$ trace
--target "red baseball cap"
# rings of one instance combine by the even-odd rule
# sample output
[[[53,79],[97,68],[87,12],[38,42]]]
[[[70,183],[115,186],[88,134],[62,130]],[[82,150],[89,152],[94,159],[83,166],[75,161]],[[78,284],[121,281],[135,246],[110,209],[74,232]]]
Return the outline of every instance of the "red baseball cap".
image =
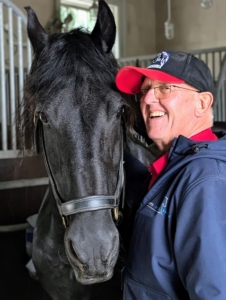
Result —
[[[116,77],[116,84],[119,90],[125,93],[130,94],[134,94],[139,93],[140,88],[142,84],[143,76],[156,80],[172,83],[186,83],[192,86],[201,92],[208,91],[214,94],[214,87],[213,78],[209,69],[207,65],[201,60],[197,58],[193,55],[189,53],[173,51],[165,51],[160,53],[151,61],[150,65],[146,68],[142,68],[131,66],[127,66],[120,69]]]
[[[142,82],[143,76],[156,80],[173,83],[183,83],[184,81],[180,79],[166,73],[162,71],[150,69],[148,68],[143,68],[131,66],[126,66],[119,70],[119,71],[116,77],[116,84],[118,89],[123,92],[129,94],[134,94],[138,93],[142,84]]]

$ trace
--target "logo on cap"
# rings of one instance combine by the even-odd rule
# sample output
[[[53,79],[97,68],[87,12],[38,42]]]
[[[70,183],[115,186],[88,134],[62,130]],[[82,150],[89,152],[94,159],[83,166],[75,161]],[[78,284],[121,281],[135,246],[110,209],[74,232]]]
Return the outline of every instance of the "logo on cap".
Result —
[[[163,52],[159,53],[157,57],[153,59],[153,60],[149,66],[148,65],[148,69],[155,68],[161,69],[167,62],[170,56],[170,54],[166,52]]]

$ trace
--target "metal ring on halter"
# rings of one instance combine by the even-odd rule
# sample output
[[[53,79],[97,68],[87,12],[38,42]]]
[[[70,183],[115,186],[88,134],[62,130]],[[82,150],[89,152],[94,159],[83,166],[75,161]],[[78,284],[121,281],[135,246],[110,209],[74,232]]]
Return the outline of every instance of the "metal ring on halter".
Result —
[[[119,208],[117,207],[113,209],[114,217],[115,221],[118,221],[119,215]]]
[[[67,227],[67,223],[65,217],[63,216],[61,216],[62,220],[62,222],[65,228]]]

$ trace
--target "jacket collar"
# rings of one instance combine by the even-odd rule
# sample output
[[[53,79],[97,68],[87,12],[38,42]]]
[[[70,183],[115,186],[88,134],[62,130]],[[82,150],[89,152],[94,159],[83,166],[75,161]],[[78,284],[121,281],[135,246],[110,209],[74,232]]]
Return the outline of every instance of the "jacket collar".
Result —
[[[220,160],[226,161],[226,132],[223,131],[219,132],[214,132],[220,140],[214,141],[204,141],[198,142],[187,138],[181,135],[177,138],[175,138],[169,152],[168,157],[168,164],[159,177],[157,181],[148,192],[141,203],[139,210],[150,202],[153,197],[162,189],[164,181],[167,181],[167,178],[172,176],[177,173],[178,169],[182,167],[191,161],[203,157],[208,157],[216,158]]]

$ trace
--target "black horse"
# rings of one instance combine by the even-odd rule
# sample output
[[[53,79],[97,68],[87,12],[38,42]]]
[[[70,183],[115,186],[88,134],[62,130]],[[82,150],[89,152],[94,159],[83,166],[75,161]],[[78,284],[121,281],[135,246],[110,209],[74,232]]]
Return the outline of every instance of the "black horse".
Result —
[[[145,192],[148,179],[146,167],[131,156],[131,149],[142,156],[147,164],[155,158],[147,147],[133,139],[128,133],[128,129],[135,119],[137,108],[134,101],[124,98],[117,90],[115,84],[115,76],[118,70],[118,66],[111,52],[115,39],[116,28],[113,16],[108,6],[103,0],[99,0],[99,8],[97,22],[91,34],[78,28],[67,33],[47,35],[32,9],[27,6],[28,20],[28,35],[34,49],[34,60],[25,86],[23,122],[30,128],[34,136],[37,152],[41,148],[50,180],[51,188],[40,209],[34,236],[32,257],[40,282],[54,300],[85,299],[122,299],[122,292],[120,286],[120,272],[123,266],[122,258],[123,250],[119,256],[120,242],[120,236],[116,226],[118,219],[118,209],[123,207],[123,203],[119,203],[124,184],[123,163],[126,159],[125,167],[127,171],[127,188],[130,199],[125,205],[125,218],[122,223],[130,226],[132,218],[130,213],[137,207],[138,203],[132,204],[134,198],[140,199]],[[121,231],[125,238],[125,244],[129,244],[129,235],[125,225]],[[133,178],[130,172],[131,166],[137,169]],[[132,145],[126,155],[124,155],[124,149]]]

